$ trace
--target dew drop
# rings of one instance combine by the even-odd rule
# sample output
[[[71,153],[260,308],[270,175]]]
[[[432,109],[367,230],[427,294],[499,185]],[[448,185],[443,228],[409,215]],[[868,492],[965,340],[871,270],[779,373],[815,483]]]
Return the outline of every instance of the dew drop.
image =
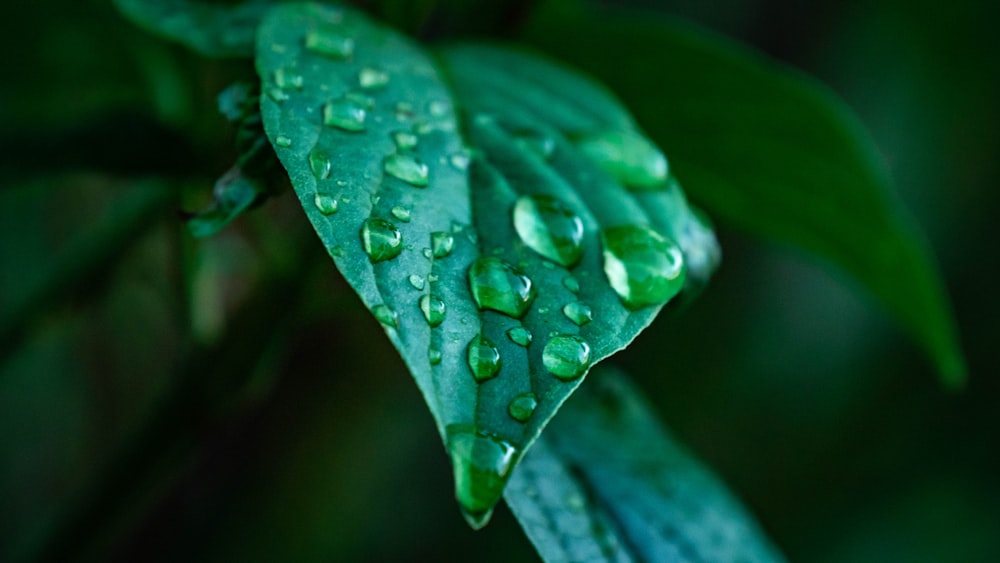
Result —
[[[381,324],[387,327],[394,328],[398,328],[399,324],[398,314],[389,305],[381,304],[372,308],[372,313]]]
[[[333,258],[339,258],[345,256],[345,251],[342,247],[338,246],[328,248],[329,255]]]
[[[636,132],[628,132],[612,131],[583,138],[577,144],[577,148],[599,166],[628,188],[641,191],[666,189],[669,171],[667,159],[660,150],[642,135]]]
[[[401,232],[391,222],[378,218],[370,218],[365,221],[360,233],[364,250],[373,263],[391,259],[399,255],[403,249]]]
[[[383,87],[387,85],[390,79],[390,75],[385,71],[381,69],[372,67],[364,67],[359,71],[358,80],[360,87],[364,89],[375,89]]]
[[[582,255],[584,230],[582,219],[565,203],[553,197],[545,195],[532,195],[519,197],[514,206],[513,221],[516,231],[525,244],[541,255],[564,266],[571,266],[577,263]]]
[[[537,407],[538,403],[536,396],[530,392],[526,392],[516,396],[508,403],[508,414],[514,419],[520,422],[527,422]]]
[[[425,258],[429,260],[432,259],[433,255],[431,249],[429,248],[424,248],[423,250],[422,248],[422,253]]]
[[[283,90],[294,89],[302,89],[304,82],[303,76],[287,68],[280,68],[274,71],[274,82],[277,87]]]
[[[535,154],[544,160],[550,160],[556,151],[556,143],[555,139],[547,135],[533,131],[524,131],[519,134],[516,141],[517,145],[527,151]]]
[[[409,222],[411,218],[411,211],[405,207],[399,206],[394,206],[391,211],[392,215],[398,220],[402,222]]]
[[[467,358],[469,366],[476,381],[481,382],[485,381],[494,377],[499,373],[501,366],[501,358],[498,350],[491,341],[479,334],[469,342],[467,349]]]
[[[451,425],[447,426],[448,448],[453,467],[456,497],[466,521],[476,530],[487,524],[492,514],[493,508],[500,499],[507,481],[518,457],[518,450],[510,443],[498,437],[477,431],[472,425]]]
[[[425,286],[425,278],[417,274],[411,274],[408,278],[409,283],[417,290],[423,290]]]
[[[532,341],[532,333],[526,328],[522,326],[517,326],[506,331],[506,335],[513,343],[526,348]]]
[[[275,138],[274,142],[276,146],[283,148],[289,148],[292,144],[292,139],[284,135],[280,135]]]
[[[328,102],[323,106],[323,124],[351,132],[358,132],[364,130],[368,110],[364,101],[354,96],[345,96]]]
[[[562,281],[564,287],[569,291],[573,293],[579,293],[580,287],[578,280],[572,275],[567,275]]]
[[[268,87],[266,90],[267,95],[274,101],[279,104],[286,101],[290,98],[289,94],[275,86],[273,87]]]
[[[413,105],[407,102],[398,102],[395,107],[395,113],[397,120],[402,121],[413,119],[414,115],[415,115]]]
[[[465,171],[469,168],[470,162],[470,158],[468,154],[463,153],[455,153],[450,156],[449,159],[450,164],[458,171]]]
[[[442,258],[447,256],[452,252],[454,245],[454,238],[450,233],[442,231],[440,232],[433,232],[431,235],[432,254],[434,258]]]
[[[564,380],[572,380],[581,376],[589,366],[591,353],[589,344],[580,337],[573,335],[556,335],[551,338],[545,346],[542,358],[544,367],[557,378]]]
[[[314,198],[314,203],[318,211],[324,215],[330,215],[335,214],[338,210],[338,203],[335,198],[327,194],[318,193]]]
[[[437,365],[441,363],[442,359],[442,353],[440,349],[432,347],[428,352],[428,360],[431,365]]]
[[[425,294],[419,300],[419,306],[429,326],[433,328],[438,326],[444,321],[446,313],[446,305],[441,299],[433,295]]]
[[[436,100],[428,103],[428,111],[432,116],[437,117],[441,117],[447,114],[449,107],[448,103],[440,100]]]
[[[682,252],[675,243],[648,227],[631,225],[607,228],[601,234],[604,258],[604,269],[608,282],[619,296],[625,306],[631,309],[638,309],[646,306],[663,304],[673,297],[682,289],[685,279],[685,267]]]
[[[592,321],[592,311],[590,307],[580,302],[573,302],[565,305],[562,310],[565,316],[574,323],[579,326],[582,326]]]
[[[355,46],[354,39],[346,35],[335,29],[329,27],[324,29],[313,29],[308,32],[305,39],[305,45],[308,50],[330,57],[334,59],[342,60],[350,58],[353,54]]]
[[[395,145],[399,151],[413,151],[417,146],[419,141],[418,137],[414,133],[407,131],[397,131],[392,134]]]
[[[533,284],[528,277],[497,257],[479,257],[469,269],[469,281],[473,296],[480,309],[491,309],[516,318],[522,317],[527,311],[535,295]]]
[[[403,181],[414,186],[421,187],[428,186],[429,174],[428,166],[412,155],[398,153],[387,156],[384,162],[384,169],[386,173]]]
[[[331,172],[332,164],[330,159],[324,152],[319,149],[315,149],[309,153],[308,160],[312,171],[317,180],[324,180],[329,178]]]

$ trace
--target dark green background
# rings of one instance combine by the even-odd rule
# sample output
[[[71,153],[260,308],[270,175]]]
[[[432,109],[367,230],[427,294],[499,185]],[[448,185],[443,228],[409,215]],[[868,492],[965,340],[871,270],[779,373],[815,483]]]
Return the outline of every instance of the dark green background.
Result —
[[[250,63],[207,61],[130,26],[105,1],[21,4],[0,22],[0,47],[6,67],[0,77],[0,395],[0,560],[21,560],[33,553],[125,560],[530,560],[534,552],[506,509],[482,532],[469,531],[452,500],[449,464],[422,400],[387,339],[337,274],[287,192],[213,239],[193,241],[184,233],[176,211],[204,205],[212,181],[232,163],[231,131],[214,109],[214,95],[233,78],[253,77]],[[998,316],[995,212],[1000,174],[1000,63],[996,35],[1000,6],[975,0],[941,3],[729,0],[712,2],[632,2],[684,17],[741,39],[830,83],[864,119],[890,166],[901,197],[925,229],[953,298],[972,377],[963,393],[945,393],[922,354],[853,283],[810,258],[758,243],[720,225],[724,265],[701,299],[679,317],[663,316],[614,362],[632,373],[682,439],[719,471],[793,561],[993,561],[1000,556],[1000,496]],[[426,23],[435,36],[463,28],[510,33],[511,14],[475,26],[440,17]],[[118,234],[126,233],[128,245],[107,246]]]

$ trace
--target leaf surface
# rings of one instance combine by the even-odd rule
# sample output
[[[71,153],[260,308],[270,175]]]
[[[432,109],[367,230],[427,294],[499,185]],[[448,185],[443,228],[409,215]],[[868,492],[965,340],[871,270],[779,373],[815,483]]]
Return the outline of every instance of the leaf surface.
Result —
[[[695,200],[720,220],[753,234],[799,247],[841,268],[865,286],[928,351],[946,382],[959,385],[965,378],[965,367],[947,297],[928,248],[890,189],[892,180],[869,135],[847,106],[820,83],[731,41],[658,16],[609,8],[574,16],[543,9],[525,32],[528,40],[594,73],[624,98],[658,144],[671,156],[671,162]]]
[[[596,561],[648,561],[777,562],[782,560],[750,515],[715,476],[679,444],[657,420],[650,405],[622,374],[606,368],[596,369],[589,384],[569,400],[513,474],[504,497],[538,551],[547,562]]]
[[[121,12],[135,23],[149,31],[181,43],[205,56],[214,57],[239,57],[248,58],[253,55],[256,29],[271,3],[264,0],[252,0],[234,5],[217,4],[186,0],[115,0],[115,4]]]

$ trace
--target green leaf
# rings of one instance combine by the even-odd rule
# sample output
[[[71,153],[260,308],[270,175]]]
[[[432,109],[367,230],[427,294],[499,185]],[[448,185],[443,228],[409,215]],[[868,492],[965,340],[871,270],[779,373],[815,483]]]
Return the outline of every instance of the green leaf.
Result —
[[[945,291],[925,243],[890,190],[891,180],[871,138],[845,104],[818,82],[729,40],[649,14],[609,9],[578,17],[542,12],[525,33],[530,41],[594,73],[620,93],[671,159],[671,163],[695,199],[720,220],[753,234],[801,248],[831,262],[861,282],[932,355],[945,382],[958,385],[965,379],[965,367]]]
[[[248,58],[253,55],[256,29],[271,3],[265,0],[250,0],[244,3],[233,5],[218,4],[186,0],[114,0],[118,9],[133,22],[151,32],[179,42],[205,56],[212,57],[237,57]]]
[[[704,229],[684,208],[670,208],[671,216],[649,215],[642,204],[555,128],[518,122],[515,99],[509,116],[477,113],[475,94],[455,100],[435,66],[421,50],[399,34],[375,24],[357,12],[313,4],[288,4],[275,7],[263,21],[258,37],[257,66],[262,82],[261,108],[265,130],[309,218],[340,271],[383,326],[419,385],[450,453],[455,472],[456,494],[469,523],[484,526],[511,470],[561,404],[578,385],[589,366],[627,345],[683,283],[684,270],[677,245],[649,230],[663,224],[672,235],[670,217],[681,217]],[[619,288],[639,300],[628,309],[605,277],[601,228],[626,227],[603,234],[613,251]],[[685,256],[715,252],[715,241],[706,229],[707,237],[680,240]],[[678,207],[684,200],[676,186],[664,184],[664,195]],[[448,69],[456,84],[476,77],[454,66]],[[634,278],[672,265],[670,278]],[[572,83],[585,95],[595,87],[581,78]],[[612,99],[600,112],[625,115]],[[553,94],[553,107],[565,100]],[[520,228],[512,214],[519,208]]]
[[[587,386],[570,399],[513,474],[504,497],[543,559],[547,561],[733,561],[778,562],[784,560],[759,529],[753,518],[717,478],[677,442],[656,419],[653,409],[625,377],[613,370],[600,368],[593,373]]]

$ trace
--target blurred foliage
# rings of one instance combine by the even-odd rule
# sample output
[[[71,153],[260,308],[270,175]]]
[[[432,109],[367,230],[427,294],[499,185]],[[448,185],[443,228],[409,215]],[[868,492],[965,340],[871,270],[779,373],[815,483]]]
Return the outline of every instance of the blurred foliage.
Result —
[[[531,560],[535,553],[507,511],[480,533],[470,532],[450,502],[449,466],[418,392],[381,331],[331,267],[291,196],[281,195],[208,240],[187,237],[175,211],[203,208],[214,180],[235,160],[227,121],[215,112],[215,97],[232,79],[253,78],[252,69],[205,60],[143,33],[118,16],[107,1],[54,2],[18,5],[0,24],[0,45],[9,60],[0,91],[0,327],[20,326],[0,362],[0,560],[199,560]],[[680,318],[661,318],[620,358],[682,440],[711,464],[751,507],[777,545],[794,561],[994,561],[1000,554],[1000,453],[997,449],[1000,302],[992,283],[1000,269],[996,252],[1000,137],[1000,61],[994,55],[999,5],[971,0],[941,4],[895,0],[833,2],[645,0],[632,3],[686,18],[742,39],[823,79],[845,98],[873,132],[905,201],[928,231],[954,301],[971,377],[964,392],[943,394],[917,349],[841,280],[789,251],[759,245],[721,227],[725,263],[702,298]],[[492,26],[430,11],[421,33],[434,37],[466,31],[512,36],[522,4],[498,9]],[[38,291],[52,273],[66,266],[87,274],[80,285]],[[124,232],[126,244],[100,256],[93,241]],[[386,8],[428,13],[424,4]],[[144,212],[144,198],[168,203]]]

